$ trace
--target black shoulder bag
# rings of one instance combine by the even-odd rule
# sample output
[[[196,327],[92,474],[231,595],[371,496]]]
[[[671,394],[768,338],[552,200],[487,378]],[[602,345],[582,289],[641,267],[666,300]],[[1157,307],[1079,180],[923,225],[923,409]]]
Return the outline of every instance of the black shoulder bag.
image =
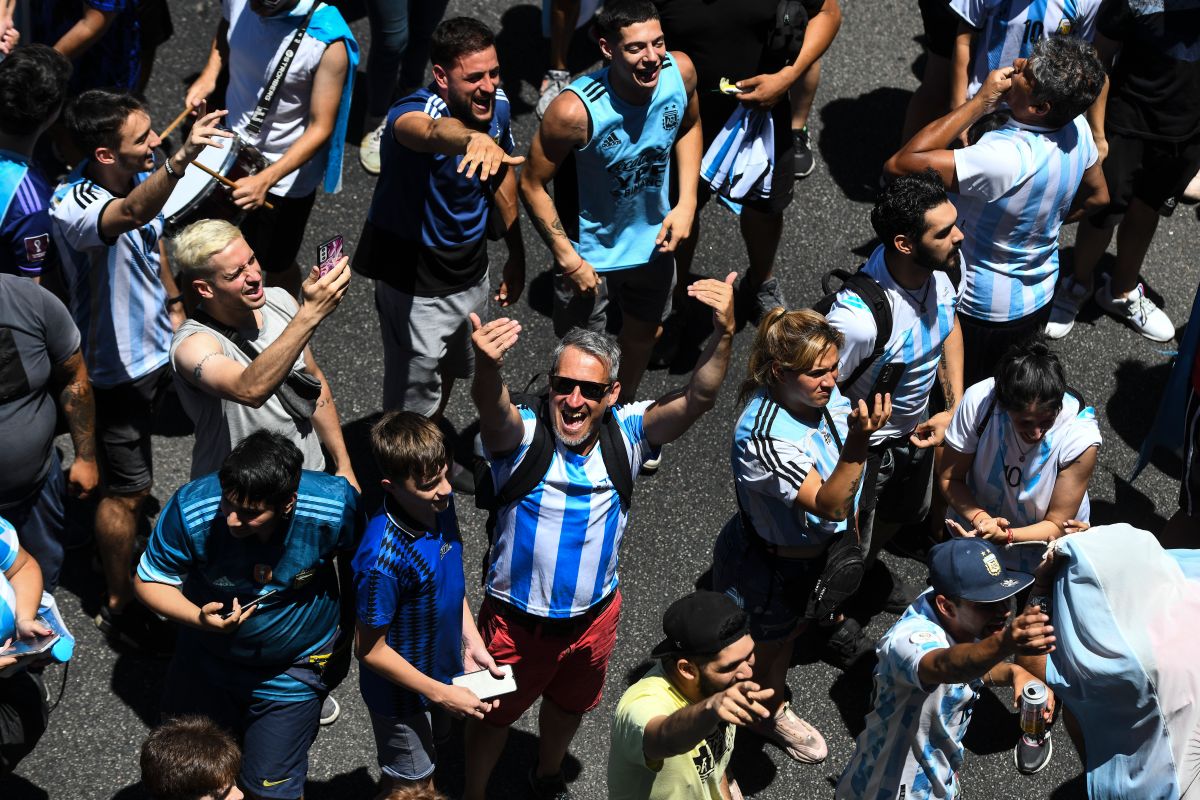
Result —
[[[805,617],[820,621],[832,615],[859,589],[865,572],[864,557],[859,541],[857,521],[856,516],[852,515],[847,519],[847,525],[844,533],[831,543],[826,553],[826,562],[821,574],[808,599]],[[843,443],[827,407],[823,413],[840,455],[843,448]]]

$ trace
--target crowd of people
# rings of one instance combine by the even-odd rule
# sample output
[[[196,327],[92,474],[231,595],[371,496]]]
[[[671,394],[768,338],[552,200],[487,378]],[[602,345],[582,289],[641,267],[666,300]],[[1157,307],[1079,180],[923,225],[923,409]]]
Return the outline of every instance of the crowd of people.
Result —
[[[637,485],[717,402],[741,324],[753,330],[729,455],[735,492],[696,591],[668,605],[650,669],[623,693],[612,721],[606,792],[616,800],[740,799],[737,776],[728,769],[739,728],[806,765],[827,760],[828,745],[787,689],[797,647],[844,670],[875,658],[872,709],[836,788],[837,798],[957,798],[971,778],[962,743],[976,699],[991,685],[1042,698],[1012,756],[1022,773],[1044,769],[1059,719],[1083,758],[1092,797],[1142,797],[1092,736],[1159,689],[1096,700],[1063,676],[1098,653],[1076,631],[1090,613],[1063,584],[1085,541],[1107,542],[1090,524],[1089,486],[1102,442],[1094,408],[1072,387],[1055,348],[1088,298],[1148,340],[1171,341],[1176,328],[1137,277],[1159,218],[1196,192],[1200,154],[1200,6],[1127,0],[920,0],[929,60],[869,217],[878,242],[863,264],[810,309],[789,305],[775,267],[787,208],[815,163],[806,125],[824,56],[843,22],[838,0],[610,0],[602,5],[545,0],[550,55],[531,142],[516,142],[493,31],[473,17],[444,17],[446,1],[371,0],[366,125],[357,158],[377,183],[354,253],[328,241],[320,264],[302,270],[299,249],[318,191],[338,192],[360,48],[339,9],[318,0],[223,0],[207,61],[188,89],[180,146],[170,147],[140,96],[171,21],[163,0],[0,3],[0,427],[0,783],[48,728],[44,668],[71,655],[51,645],[72,639],[53,603],[63,569],[67,495],[97,499],[92,529],[106,590],[94,623],[113,643],[170,659],[157,725],[141,749],[143,788],[157,800],[301,799],[316,733],[341,714],[335,693],[355,658],[381,776],[377,798],[434,798],[438,754],[463,719],[463,798],[483,800],[513,724],[539,702],[532,797],[569,798],[563,764],[583,717],[599,707],[621,619],[620,553]],[[381,412],[369,436],[383,504],[367,509],[329,383],[309,344],[348,293],[351,264],[373,286],[384,355]],[[530,346],[516,317],[487,315],[517,305],[527,282],[521,206],[552,259],[554,344],[539,382],[505,381],[505,355]],[[155,410],[173,391],[194,427],[189,483],[170,490],[144,547],[136,534],[154,483],[151,438]],[[1165,542],[1175,547],[1197,531],[1200,357],[1185,351],[1176,364],[1188,411],[1180,505]],[[748,267],[715,278],[692,275],[701,207],[713,199],[736,210]],[[686,384],[653,399],[638,394],[646,370],[679,348],[689,306],[712,321]],[[471,608],[457,507],[468,494],[487,515],[481,607]],[[456,380],[467,381],[479,428],[474,459],[458,463],[443,417]],[[899,542],[929,566],[928,588],[906,585],[878,556]],[[565,54],[577,25],[590,25],[601,69],[571,79]],[[869,592],[900,619],[876,642],[847,609]],[[1071,268],[1059,267],[1059,230],[1080,225]],[[1128,751],[1169,748],[1170,737],[1132,732]],[[1116,267],[1095,284],[1096,265],[1116,229]],[[490,274],[488,242],[505,242],[498,283]],[[75,455],[65,470],[54,438],[69,432]],[[1190,797],[1182,777],[1164,797]]]

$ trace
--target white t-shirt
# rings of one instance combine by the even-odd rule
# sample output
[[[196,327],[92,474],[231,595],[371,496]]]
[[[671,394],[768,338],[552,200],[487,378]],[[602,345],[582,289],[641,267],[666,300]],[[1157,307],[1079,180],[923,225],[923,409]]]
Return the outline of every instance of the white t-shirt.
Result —
[[[919,680],[918,665],[927,653],[956,644],[943,629],[932,606],[933,590],[928,588],[880,640],[876,648],[878,663],[874,672],[874,701],[854,753],[839,781],[835,796],[839,800],[919,800],[957,797],[961,792],[957,772],[963,761],[962,740],[966,733],[972,708],[984,685],[979,678],[967,683],[925,685]]]
[[[1071,393],[1064,393],[1062,411],[1039,444],[1029,444],[1020,439],[1007,412],[996,402],[981,436],[975,432],[994,396],[994,378],[988,378],[967,389],[947,431],[945,444],[958,452],[976,454],[966,482],[979,505],[991,514],[1005,517],[1015,527],[1023,527],[1043,520],[1050,503],[1059,471],[1076,460],[1089,448],[1102,444],[1094,408],[1082,405]],[[1085,491],[1081,505],[1073,517],[1086,522],[1090,516],[1090,501]]]
[[[893,320],[891,334],[882,354],[851,387],[840,387],[852,402],[867,398],[881,370],[889,363],[902,362],[907,365],[892,397],[892,415],[889,422],[871,436],[871,444],[912,432],[927,409],[930,392],[934,384],[944,341],[953,328],[955,311],[958,301],[956,288],[947,273],[934,272],[925,287],[910,292],[898,286],[888,271],[880,244],[862,269],[881,285],[889,301]],[[856,292],[844,290],[839,293],[826,319],[845,336],[845,342],[840,352],[839,374],[844,380],[874,351],[877,329],[872,313]]]
[[[228,114],[226,121],[246,142],[256,147],[271,161],[277,161],[302,134],[308,125],[314,77],[327,45],[306,32],[258,135],[248,135],[246,126],[281,56],[312,4],[321,0],[303,0],[283,18],[263,18],[249,8],[248,0],[222,0],[222,16],[229,24],[229,85],[226,96]],[[314,192],[320,184],[324,173],[325,157],[321,151],[295,171],[287,175],[271,189],[271,193],[281,196],[302,197]]]

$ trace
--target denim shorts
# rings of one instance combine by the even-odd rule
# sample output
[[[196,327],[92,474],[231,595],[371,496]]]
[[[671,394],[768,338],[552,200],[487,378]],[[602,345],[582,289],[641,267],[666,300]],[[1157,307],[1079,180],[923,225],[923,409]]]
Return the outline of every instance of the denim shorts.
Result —
[[[434,773],[436,762],[436,744],[435,726],[448,732],[449,715],[437,706],[429,710],[417,712],[399,717],[392,717],[369,712],[376,745],[379,765],[382,773],[398,781],[413,782],[423,780]]]

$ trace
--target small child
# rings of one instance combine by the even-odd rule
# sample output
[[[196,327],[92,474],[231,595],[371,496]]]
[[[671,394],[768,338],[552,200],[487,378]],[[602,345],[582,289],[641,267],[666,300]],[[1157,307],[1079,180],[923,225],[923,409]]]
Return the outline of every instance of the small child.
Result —
[[[466,601],[461,542],[447,474],[450,461],[443,438],[436,424],[417,413],[404,411],[387,413],[371,430],[371,448],[383,477],[380,484],[385,494],[382,510],[370,522],[353,561],[357,609],[356,634],[361,693],[371,717],[382,775],[381,798],[400,785],[430,784],[435,767],[434,729],[445,714],[482,718],[496,703],[482,701],[469,689],[450,685],[451,678],[464,672],[464,649],[470,670],[487,668],[499,678],[502,674],[486,650]]]
[[[235,783],[241,764],[241,754],[231,735],[204,716],[184,716],[167,721],[152,731],[142,746],[140,760],[143,787],[153,800],[241,800],[245,796]]]

